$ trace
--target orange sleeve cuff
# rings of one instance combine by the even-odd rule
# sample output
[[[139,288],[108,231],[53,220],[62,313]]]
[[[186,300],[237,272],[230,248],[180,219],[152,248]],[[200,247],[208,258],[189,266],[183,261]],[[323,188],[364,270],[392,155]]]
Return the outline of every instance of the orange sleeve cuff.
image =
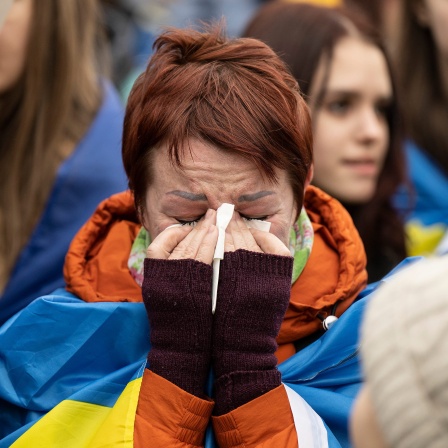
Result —
[[[205,433],[214,405],[214,401],[204,400],[192,395],[160,376],[145,368],[142,382],[137,409],[134,431],[134,446],[139,447],[148,446],[148,442],[155,446],[181,447],[186,445],[203,446]]]
[[[216,440],[221,448],[254,447],[272,448],[281,446],[286,448],[299,446],[293,418],[289,402],[284,386],[280,386],[225,415],[212,418]]]

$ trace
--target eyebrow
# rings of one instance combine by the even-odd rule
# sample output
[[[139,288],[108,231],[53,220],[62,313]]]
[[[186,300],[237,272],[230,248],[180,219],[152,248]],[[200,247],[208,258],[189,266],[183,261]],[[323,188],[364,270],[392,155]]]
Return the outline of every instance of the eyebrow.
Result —
[[[251,202],[266,196],[277,194],[275,192],[271,191],[262,191],[255,193],[251,194],[243,195],[238,198],[238,202]]]
[[[203,194],[195,194],[190,192],[178,190],[174,190],[167,193],[169,195],[173,195],[192,201],[206,201],[207,197]],[[259,199],[267,196],[277,194],[272,191],[261,191],[253,194],[242,195],[238,198],[237,202],[252,202]]]
[[[361,96],[361,95],[358,91],[354,91],[347,89],[341,89],[337,88],[333,89],[329,89],[327,88],[324,92],[324,96],[343,96],[351,98],[357,98]],[[394,99],[392,91],[390,94],[382,94],[378,96],[378,99],[384,101],[391,101]]]
[[[196,194],[189,192],[178,190],[174,190],[167,193],[167,194],[176,196],[192,201],[206,201],[207,199],[205,195],[203,194]]]

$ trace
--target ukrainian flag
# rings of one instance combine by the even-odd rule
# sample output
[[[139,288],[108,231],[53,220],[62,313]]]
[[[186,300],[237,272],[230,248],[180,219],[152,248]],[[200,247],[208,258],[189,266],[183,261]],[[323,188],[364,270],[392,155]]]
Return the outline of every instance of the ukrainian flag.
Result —
[[[142,378],[149,349],[149,327],[143,303],[112,302],[86,303],[61,289],[53,294],[36,300],[0,328],[0,447],[69,447],[132,447],[135,415]],[[366,302],[378,283],[367,287],[360,297],[321,338],[278,366],[289,396],[293,414],[299,412],[296,427],[304,421],[304,413],[313,416],[309,420],[309,443],[301,443],[301,447],[313,446],[337,448],[350,446],[347,431],[347,424],[353,402],[362,381],[358,356],[358,330]],[[216,445],[210,428],[206,438],[206,447],[211,448]],[[301,436],[308,428],[298,428],[299,443]],[[410,259],[401,264],[400,268],[414,260]],[[325,442],[315,444],[324,437]]]
[[[149,331],[146,314],[143,304],[127,303],[86,303],[61,290],[52,295],[36,300],[4,325],[0,331],[0,438],[0,447],[102,447],[132,447],[134,420],[141,380],[149,347]]]

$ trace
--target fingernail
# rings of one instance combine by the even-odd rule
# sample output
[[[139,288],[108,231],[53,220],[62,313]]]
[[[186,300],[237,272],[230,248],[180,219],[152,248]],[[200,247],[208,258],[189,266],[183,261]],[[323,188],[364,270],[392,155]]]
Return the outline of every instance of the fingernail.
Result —
[[[175,227],[182,227],[183,225],[179,223],[180,224],[174,224],[169,226],[164,229],[165,230]]]
[[[216,218],[216,211],[213,209],[208,209],[206,213],[205,218],[208,220],[212,220],[210,221],[214,222]]]

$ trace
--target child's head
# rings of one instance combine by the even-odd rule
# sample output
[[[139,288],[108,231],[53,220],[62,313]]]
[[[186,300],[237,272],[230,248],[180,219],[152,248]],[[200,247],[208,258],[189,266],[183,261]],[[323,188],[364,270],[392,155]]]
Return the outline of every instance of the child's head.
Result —
[[[368,304],[361,331],[361,351],[365,383],[355,403],[351,420],[351,435],[355,448],[377,448],[444,447],[448,446],[448,305],[447,281],[448,275],[448,256],[417,262],[382,285]]]

